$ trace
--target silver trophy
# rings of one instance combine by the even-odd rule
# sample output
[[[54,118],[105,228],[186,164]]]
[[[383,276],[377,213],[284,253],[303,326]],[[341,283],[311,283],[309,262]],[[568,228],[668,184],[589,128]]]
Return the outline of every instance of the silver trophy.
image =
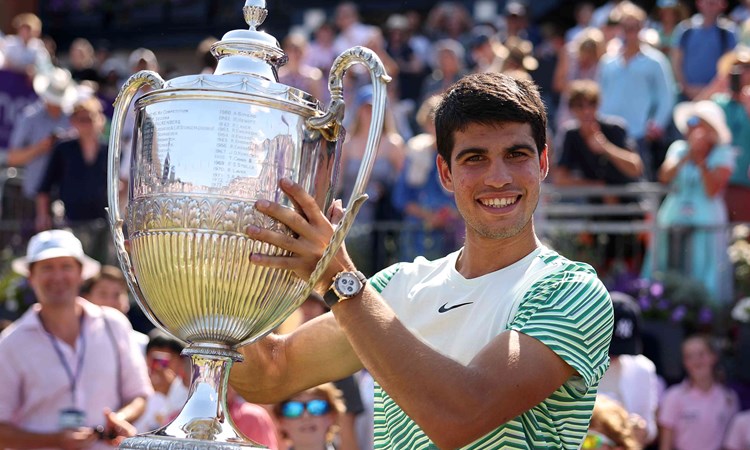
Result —
[[[267,16],[264,0],[246,0],[243,12],[250,29],[230,31],[211,48],[219,63],[214,74],[182,76],[165,82],[154,72],[142,71],[130,76],[116,100],[110,140],[108,187],[110,221],[120,264],[140,306],[157,327],[188,344],[183,353],[192,357],[192,378],[188,399],[176,419],[158,430],[124,440],[121,449],[263,449],[238,431],[229,416],[226,401],[228,374],[233,361],[243,360],[235,348],[261,338],[280,324],[306,299],[343,240],[362,202],[382,130],[388,77],[378,57],[370,50],[358,46],[342,53],[333,64],[329,81],[331,100],[326,111],[311,95],[278,82],[277,69],[287,61],[275,38],[257,29]],[[250,262],[250,254],[286,255],[286,251],[248,237],[244,231],[251,225],[291,233],[285,226],[255,210],[254,203],[263,198],[292,208],[296,207],[277,187],[282,176],[300,183],[325,212],[331,202],[343,137],[343,76],[347,69],[358,62],[368,67],[374,88],[372,122],[364,158],[345,214],[310,280],[305,282],[290,271],[259,266]],[[152,88],[135,102],[135,126],[132,146],[127,209],[121,218],[118,190],[122,132],[125,115],[140,87]]]

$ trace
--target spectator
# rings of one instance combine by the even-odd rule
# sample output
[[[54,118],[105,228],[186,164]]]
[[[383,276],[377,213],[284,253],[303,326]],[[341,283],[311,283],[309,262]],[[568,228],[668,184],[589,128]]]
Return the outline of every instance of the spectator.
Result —
[[[643,273],[649,274],[655,271],[677,270],[694,279],[701,281],[710,294],[710,301],[716,304],[723,304],[731,300],[732,271],[727,254],[727,238],[724,228],[727,222],[727,212],[722,193],[726,187],[734,166],[735,154],[730,145],[732,135],[726,124],[724,113],[718,105],[710,101],[701,101],[693,103],[687,102],[677,105],[674,112],[675,125],[687,138],[674,142],[669,148],[663,165],[659,170],[659,182],[670,185],[670,190],[659,209],[656,220],[659,228],[655,246],[650,249],[644,262]]]
[[[604,56],[599,63],[599,81],[602,94],[600,112],[607,115],[619,116],[625,119],[628,133],[636,142],[643,163],[647,180],[654,180],[654,147],[660,145],[666,128],[670,123],[675,93],[673,77],[666,57],[659,51],[641,43],[639,33],[643,28],[646,18],[645,12],[633,3],[627,1],[620,4],[613,13],[623,33],[623,46],[617,54]]]
[[[599,61],[605,50],[605,42],[603,33],[594,27],[582,31],[575,40],[569,43],[561,50],[554,74],[553,87],[554,91],[560,94],[560,102],[556,114],[556,129],[560,129],[572,117],[568,108],[569,100],[569,88],[573,80],[596,80]]]
[[[603,395],[597,395],[588,432],[580,450],[640,450],[642,447],[635,438],[630,415],[618,402]]]
[[[52,230],[36,234],[29,242],[26,256],[13,261],[13,269],[29,279],[39,302],[2,333],[0,340],[0,356],[4,362],[0,367],[0,440],[6,448],[81,448],[104,449],[136,433],[131,423],[139,417],[152,390],[147,377],[145,362],[129,338],[130,325],[123,315],[108,308],[101,308],[77,296],[83,280],[99,271],[99,264],[84,254],[80,241],[70,231]],[[107,440],[97,442],[95,430],[100,425]]]
[[[555,175],[555,183],[561,185],[619,185],[635,181],[641,176],[643,169],[641,158],[631,150],[633,145],[629,141],[623,120],[617,118],[602,116],[596,112],[599,106],[600,92],[598,84],[590,80],[578,80],[572,82],[569,89],[569,108],[576,120],[568,124],[562,131],[562,151]]]
[[[69,62],[72,78],[78,82],[87,81],[94,82],[98,84],[100,81],[99,73],[95,65],[96,62],[94,49],[91,43],[85,38],[77,38],[71,43],[69,51]]]
[[[113,242],[106,222],[107,192],[107,145],[102,139],[105,122],[101,104],[98,99],[88,95],[76,103],[70,121],[77,133],[76,138],[60,142],[53,150],[50,161],[36,196],[37,230],[51,229],[50,203],[54,192],[59,192],[59,198],[65,206],[65,224],[73,228],[82,241],[87,252],[104,264],[114,260]]]
[[[463,46],[468,42],[470,31],[473,25],[471,16],[469,12],[463,4],[452,1],[444,1],[435,5],[428,14],[425,25],[428,36],[435,42],[446,39],[450,39],[458,42]]]
[[[750,411],[744,411],[735,415],[729,426],[727,433],[723,442],[723,450],[745,450],[750,449]]]
[[[474,64],[473,71],[478,73],[485,72],[500,72],[508,53],[507,49],[498,39],[493,29],[486,26],[475,27],[472,33],[473,36],[469,44],[469,49],[471,53],[471,59]]]
[[[667,389],[660,405],[658,418],[660,427],[660,449],[665,450],[673,449],[686,450],[720,450],[727,427],[732,417],[738,410],[738,400],[735,393],[721,384],[718,380],[715,373],[718,360],[718,355],[709,338],[705,336],[695,335],[684,340],[682,347],[683,362],[687,375],[683,382]]]
[[[727,119],[727,124],[732,134],[732,143],[737,153],[736,164],[726,188],[725,197],[730,222],[750,222],[750,170],[750,48],[738,46],[735,50],[724,55],[719,61],[717,69],[717,76],[708,88],[699,94],[700,99],[711,98],[723,109]]]
[[[118,310],[126,315],[130,309],[130,302],[128,294],[128,289],[125,278],[122,272],[119,268],[109,265],[103,265],[97,275],[86,281],[83,286],[81,292],[81,296],[93,303],[100,306],[107,306]],[[146,350],[149,340],[148,336],[134,329],[130,335],[145,356]]]
[[[746,0],[740,0],[735,7],[731,12],[729,16],[731,20],[738,24],[741,24],[750,18],[750,2]]]
[[[622,3],[622,0],[608,0],[602,5],[595,9],[592,15],[590,26],[600,28],[605,26],[610,19],[612,12],[616,9],[618,5]]]
[[[6,36],[3,49],[4,57],[4,64],[3,68],[23,73],[33,80],[37,74],[49,74],[53,67],[47,50],[44,43],[40,38],[42,26],[42,22],[34,13],[22,13],[13,18],[12,25],[17,34]]]
[[[68,115],[77,97],[77,90],[69,72],[64,69],[56,69],[49,75],[37,75],[34,80],[34,89],[39,97],[39,101],[30,105],[23,110],[13,129],[9,144],[8,164],[12,166],[24,166],[23,195],[29,199],[34,199],[48,163],[49,154],[56,143],[67,135],[70,126]]]
[[[345,412],[345,407],[341,397],[341,392],[329,383],[308,389],[274,406],[274,411],[280,426],[282,433],[287,440],[289,450],[333,450],[333,442],[338,430],[337,423],[338,417]]]
[[[531,72],[535,71],[538,67],[538,61],[533,55],[533,45],[530,41],[514,37],[509,37],[505,42],[508,53],[503,65],[501,72],[512,75],[515,77],[531,80]]]
[[[680,23],[674,33],[671,59],[675,77],[679,86],[683,100],[693,100],[703,88],[709,84],[716,74],[716,66],[721,55],[733,49],[737,45],[736,26],[728,20],[720,17],[727,7],[727,0],[696,0],[695,5],[699,13],[689,19]]]
[[[628,421],[632,429],[632,435],[639,444],[646,445],[654,441],[658,431],[656,417],[658,402],[658,380],[654,363],[642,354],[642,343],[641,336],[642,322],[640,308],[633,298],[626,294],[618,292],[611,292],[615,320],[612,339],[610,346],[610,366],[601,380],[598,392],[620,403],[630,417]]]
[[[406,145],[406,161],[392,194],[393,205],[402,213],[404,220],[399,243],[400,252],[399,259],[403,261],[411,261],[416,257],[421,255],[431,259],[451,252],[460,246],[458,235],[461,228],[458,214],[455,208],[452,195],[444,189],[440,181],[435,162],[437,151],[434,122],[434,111],[440,100],[440,96],[433,96],[424,102],[417,113],[417,120],[424,133],[411,138]]]
[[[148,373],[154,392],[148,399],[144,413],[134,424],[139,432],[151,431],[164,426],[178,414],[188,397],[188,389],[190,382],[190,358],[180,356],[184,347],[183,343],[158,329],[154,329],[149,334],[149,341],[146,348],[146,361],[148,369]]]
[[[322,72],[318,69],[304,63],[305,55],[308,50],[308,42],[306,37],[299,33],[291,33],[282,41],[282,49],[286,53],[288,60],[286,64],[280,68],[278,74],[280,82],[308,93],[318,99],[322,98],[323,89],[325,82],[322,77]]]
[[[594,10],[594,3],[589,1],[585,1],[583,2],[576,2],[574,8],[573,14],[575,19],[576,25],[568,29],[564,35],[566,44],[576,39],[581,32],[591,26],[591,22]]]
[[[219,40],[212,36],[210,36],[203,39],[196,48],[196,59],[200,68],[200,74],[213,74],[217,66],[218,61],[211,51],[212,46]]]
[[[503,19],[498,27],[501,41],[508,46],[508,40],[513,39],[529,41],[532,45],[537,45],[540,41],[540,37],[535,27],[529,21],[526,5],[518,0],[509,0],[506,4]]]
[[[386,119],[382,136],[366,192],[370,199],[362,206],[356,219],[355,226],[347,238],[347,245],[365,273],[373,273],[385,264],[382,248],[386,234],[376,228],[380,220],[394,220],[391,202],[391,193],[395,182],[403,166],[404,158],[403,139],[390,128],[390,123]],[[355,182],[364,153],[371,122],[372,108],[372,87],[368,85],[358,89],[352,113],[353,122],[350,127],[341,157],[341,182],[338,188],[345,203],[349,201],[348,196]]]
[[[398,66],[398,85],[401,99],[411,100],[412,105],[417,102],[423,81],[428,72],[427,62],[412,46],[410,27],[409,21],[406,16],[399,14],[392,14],[386,22],[386,50]]]
[[[429,76],[424,80],[421,92],[421,98],[426,99],[433,95],[442,93],[462,77],[466,73],[465,66],[465,52],[464,48],[458,41],[450,39],[443,39],[436,42],[433,46],[433,69]]]
[[[337,55],[352,47],[360,45],[365,45],[370,38],[375,29],[371,26],[361,23],[357,5],[353,2],[342,2],[336,8],[335,13],[335,23],[338,28],[338,34],[334,41],[333,47]]]
[[[230,415],[238,430],[251,440],[271,450],[278,450],[280,449],[277,437],[277,431],[275,423],[268,411],[262,406],[247,402],[239,396],[231,386],[227,386],[227,404]]]
[[[657,48],[666,55],[671,58],[671,51],[675,44],[674,38],[676,29],[679,24],[688,17],[688,12],[684,4],[677,0],[658,0],[656,6],[656,21],[652,24],[652,28],[658,33],[658,43]]]

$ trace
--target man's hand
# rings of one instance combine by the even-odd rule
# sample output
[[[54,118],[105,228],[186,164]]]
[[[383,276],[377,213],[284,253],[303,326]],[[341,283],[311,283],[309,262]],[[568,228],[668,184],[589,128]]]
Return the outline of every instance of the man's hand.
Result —
[[[255,253],[251,257],[251,261],[257,264],[294,271],[297,276],[304,280],[308,280],[329,244],[335,228],[334,224],[341,220],[343,213],[340,201],[334,202],[328,212],[328,216],[324,215],[313,198],[298,184],[284,178],[280,183],[281,188],[297,206],[297,210],[285,207],[277,203],[262,200],[256,201],[256,209],[286,225],[297,237],[271,230],[251,226],[246,231],[251,238],[267,242],[291,253],[289,256],[273,256]],[[334,275],[343,270],[354,270],[354,266],[343,245],[330,264],[326,272],[321,278],[321,282],[330,282]]]
[[[104,409],[104,413],[106,421],[102,434],[103,441],[110,445],[119,445],[125,438],[135,436],[137,431],[135,427],[116,413],[108,409]]]
[[[97,441],[98,437],[92,428],[81,427],[83,428],[61,430],[59,433],[59,447],[64,450],[79,450],[89,448]]]

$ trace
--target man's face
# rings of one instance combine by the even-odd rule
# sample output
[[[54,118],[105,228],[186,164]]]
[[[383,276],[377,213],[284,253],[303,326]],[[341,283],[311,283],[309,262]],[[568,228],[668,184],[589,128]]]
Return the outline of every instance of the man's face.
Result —
[[[120,282],[110,279],[102,278],[92,286],[86,298],[93,303],[102,306],[108,306],[119,310],[124,313],[127,313],[129,304],[126,287]]]
[[[59,257],[36,262],[32,264],[30,268],[29,281],[40,304],[44,306],[60,306],[74,303],[82,283],[82,264],[73,257]]]
[[[596,114],[598,106],[596,102],[586,99],[581,98],[570,103],[570,111],[578,121],[582,123],[596,120]]]
[[[699,13],[713,17],[723,13],[727,6],[726,0],[696,0],[696,7]]]
[[[466,222],[468,240],[473,237],[494,240],[514,237],[523,231],[531,232],[531,218],[538,202],[541,183],[547,174],[548,164],[546,147],[540,156],[529,124],[508,122],[494,125],[471,124],[464,130],[455,132],[450,168],[443,158],[438,158],[441,181],[446,189],[454,194],[457,207]]]

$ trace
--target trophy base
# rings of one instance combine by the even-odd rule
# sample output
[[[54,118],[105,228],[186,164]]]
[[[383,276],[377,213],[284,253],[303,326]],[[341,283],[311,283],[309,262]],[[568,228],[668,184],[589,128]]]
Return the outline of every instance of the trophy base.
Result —
[[[239,450],[268,450],[267,448],[250,442],[240,443],[216,442],[210,442],[203,440],[199,440],[167,437],[152,435],[141,435],[125,439],[119,446],[119,450]]]

